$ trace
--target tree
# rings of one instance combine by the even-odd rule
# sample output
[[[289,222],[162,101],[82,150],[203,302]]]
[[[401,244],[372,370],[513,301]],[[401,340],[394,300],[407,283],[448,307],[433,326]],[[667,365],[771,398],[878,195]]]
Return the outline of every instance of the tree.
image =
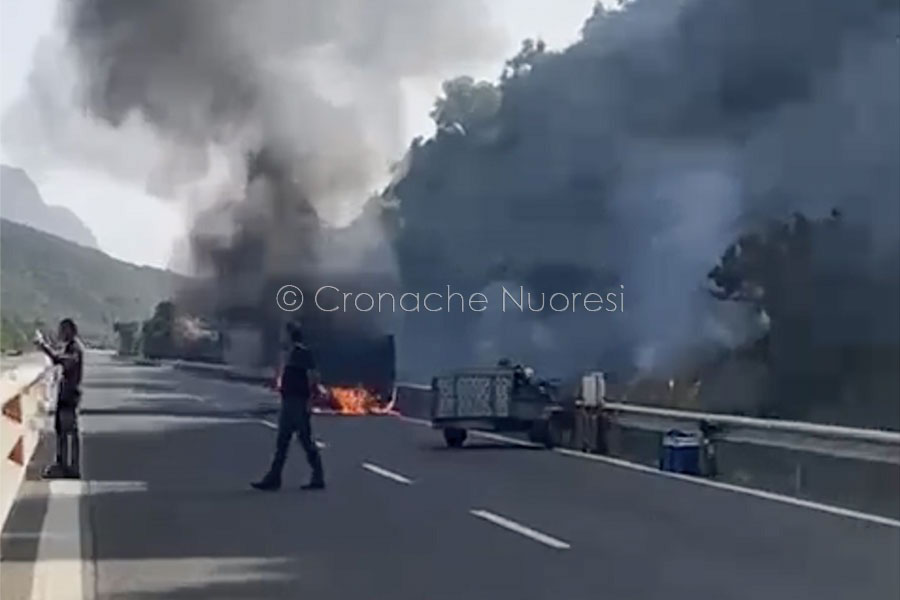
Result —
[[[0,324],[0,350],[7,351],[23,351],[28,345],[29,339],[26,325],[18,317],[4,315]]]
[[[828,236],[840,218],[840,214],[834,210],[831,217],[827,222],[812,222],[800,213],[795,213],[790,221],[785,223],[771,222],[761,231],[744,234],[724,252],[718,264],[709,272],[708,277],[715,286],[711,291],[712,295],[721,300],[749,302],[773,317],[787,316],[787,312],[797,314],[809,311],[812,300],[813,252],[814,246],[822,247],[834,241],[822,237]]]
[[[865,232],[845,221],[836,209],[828,218],[812,220],[799,213],[786,222],[771,222],[757,232],[747,233],[726,249],[717,265],[709,273],[713,296],[721,300],[751,303],[768,316],[768,332],[764,340],[765,362],[772,377],[770,390],[764,395],[764,412],[773,416],[800,418],[825,414],[832,420],[859,425],[896,426],[896,395],[898,343],[896,265],[883,265],[873,258],[872,246]]]
[[[510,59],[506,61],[503,73],[501,79],[505,81],[524,75],[530,72],[537,63],[544,55],[546,48],[545,42],[541,39],[536,40],[528,38],[524,40],[518,53]]]
[[[472,77],[462,76],[444,82],[442,86],[443,96],[437,99],[430,115],[440,130],[456,130],[463,134],[467,133],[469,129],[488,123],[497,112],[501,104],[501,92],[497,87],[490,83],[482,81],[476,83]]]

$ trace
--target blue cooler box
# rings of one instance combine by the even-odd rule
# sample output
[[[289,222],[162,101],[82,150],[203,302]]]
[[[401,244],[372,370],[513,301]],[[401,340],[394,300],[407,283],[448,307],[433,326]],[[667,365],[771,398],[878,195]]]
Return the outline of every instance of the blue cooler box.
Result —
[[[700,435],[687,433],[676,430],[671,430],[663,436],[660,452],[659,468],[664,471],[699,476],[701,475],[701,455],[702,441]]]

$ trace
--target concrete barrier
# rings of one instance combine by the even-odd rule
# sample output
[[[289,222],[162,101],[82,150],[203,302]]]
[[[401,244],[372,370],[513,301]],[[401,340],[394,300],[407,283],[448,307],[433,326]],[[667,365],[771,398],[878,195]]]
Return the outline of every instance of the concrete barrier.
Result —
[[[49,401],[53,397],[56,383],[56,369],[46,365],[24,365],[5,373],[0,383],[0,402],[2,402],[2,423],[0,423],[0,453],[2,453],[2,466],[0,466],[0,523],[4,524],[25,475],[25,471],[37,445],[44,420],[49,408]]]

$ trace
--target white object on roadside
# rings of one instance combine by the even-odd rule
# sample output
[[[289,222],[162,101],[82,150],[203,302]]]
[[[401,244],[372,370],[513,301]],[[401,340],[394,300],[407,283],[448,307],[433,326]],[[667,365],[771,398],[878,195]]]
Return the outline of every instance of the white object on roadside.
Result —
[[[593,372],[587,374],[582,377],[582,388],[581,393],[583,402],[587,406],[602,406],[606,394],[605,381],[605,377],[603,372]]]

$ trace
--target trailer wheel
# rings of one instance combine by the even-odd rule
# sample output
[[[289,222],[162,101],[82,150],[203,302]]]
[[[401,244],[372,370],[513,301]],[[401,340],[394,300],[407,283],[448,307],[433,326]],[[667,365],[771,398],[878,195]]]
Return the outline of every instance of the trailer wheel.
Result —
[[[458,448],[462,447],[467,437],[467,432],[465,429],[455,428],[445,428],[443,431],[445,441],[448,447],[453,448]]]
[[[564,446],[567,438],[571,440],[573,433],[573,426],[566,421],[570,416],[560,413],[552,413],[547,419],[545,423],[545,436],[544,445],[549,449]]]

